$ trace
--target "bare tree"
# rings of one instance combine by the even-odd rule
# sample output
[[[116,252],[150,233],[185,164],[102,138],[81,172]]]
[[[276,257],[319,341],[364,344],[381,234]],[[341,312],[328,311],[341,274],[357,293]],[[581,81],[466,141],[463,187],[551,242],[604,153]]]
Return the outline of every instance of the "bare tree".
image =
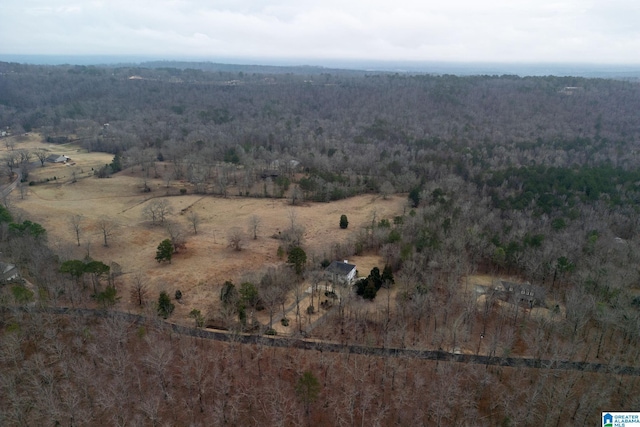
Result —
[[[158,220],[158,218],[154,203],[155,202],[151,202],[144,207],[142,211],[142,215],[145,220],[151,221],[154,226]]]
[[[286,244],[289,249],[296,246],[301,246],[304,235],[305,229],[297,223],[297,214],[294,209],[290,209],[288,215],[290,222],[290,227],[283,231],[280,237]]]
[[[292,207],[288,212],[288,216],[290,223],[290,228],[293,229],[296,227],[297,223],[297,213]]]
[[[2,168],[0,171],[0,175],[2,175],[6,176],[8,182],[12,181],[14,178],[14,174],[12,169],[7,165],[7,166]]]
[[[579,287],[574,287],[566,294],[566,331],[570,334],[572,342],[581,334],[591,318],[592,318],[592,312],[594,311],[595,303],[593,296],[586,294],[583,289]]]
[[[17,152],[19,156],[19,161],[20,165],[27,165],[30,163],[31,157],[31,152],[25,149],[21,149],[17,151]]]
[[[14,150],[15,146],[15,140],[14,142],[13,138],[5,138],[5,146],[7,150]]]
[[[198,227],[201,223],[201,219],[197,212],[193,211],[195,210],[190,210],[187,214],[187,219],[191,226],[192,226],[194,232],[197,236],[198,231]]]
[[[380,187],[380,191],[383,195],[383,199],[387,200],[389,196],[395,192],[395,190],[393,186],[389,181],[384,181]]]
[[[170,221],[165,222],[165,228],[169,235],[174,248],[174,252],[177,252],[179,248],[184,248],[185,242],[185,236],[184,238],[185,233],[182,225],[178,223]]]
[[[197,165],[189,165],[187,173],[188,177],[190,183],[194,184],[194,192],[198,194],[206,194],[207,190],[207,172],[205,168],[201,166]]]
[[[41,164],[41,167],[44,167],[45,162],[48,156],[48,152],[45,150],[41,148],[37,149],[36,149],[33,154],[37,157]]]
[[[291,192],[291,204],[295,206],[303,201],[303,194],[298,185],[294,186]]]
[[[28,187],[21,181],[19,181],[17,185],[19,192],[21,200],[24,200],[25,197],[28,193]]]
[[[14,169],[18,167],[20,162],[20,154],[16,151],[11,151],[6,153],[3,160],[9,169],[10,174],[12,174]]]
[[[3,194],[0,198],[0,199],[2,203],[6,209],[13,213],[14,209],[14,204],[13,199],[10,192]]]
[[[158,340],[148,335],[147,339],[149,346],[148,350],[142,361],[150,370],[151,374],[156,377],[156,379],[165,399],[170,399],[169,390],[171,379],[170,370],[168,368],[173,358],[173,351],[170,344],[165,341]]]
[[[263,193],[264,197],[268,197],[273,195],[273,181],[271,177],[267,177],[264,181],[263,189]]]
[[[115,279],[123,274],[122,267],[121,265],[114,261],[113,261],[109,264],[110,268],[108,280],[110,285],[115,286]]]
[[[160,223],[164,223],[167,219],[173,212],[173,209],[165,198],[162,200],[158,201],[156,207]]]
[[[285,230],[281,233],[281,238],[286,244],[288,248],[290,248],[301,245],[304,236],[305,228],[297,224],[297,212],[293,209],[289,209],[288,215],[290,222],[290,227]]]
[[[98,220],[97,225],[98,228],[103,237],[103,245],[108,248],[108,243],[111,238],[115,235],[118,228],[118,225],[106,217],[103,217]]]
[[[165,183],[166,188],[169,188],[170,186],[171,181],[174,179],[174,171],[172,170],[167,169],[165,164],[165,169],[162,175]]]
[[[72,215],[69,219],[69,225],[74,233],[76,237],[77,242],[77,246],[81,246],[80,240],[80,236],[82,231],[82,225],[84,218],[82,215],[78,214],[74,215]]]
[[[169,203],[165,198],[161,200],[154,200],[147,204],[142,211],[143,217],[147,220],[151,221],[154,225],[158,223],[163,224],[173,212],[173,209]]]
[[[218,168],[217,173],[216,185],[218,193],[219,194],[226,198],[228,193],[228,187],[229,183],[226,169],[222,168]]]
[[[146,175],[141,177],[142,187],[142,192],[147,193],[152,191],[148,184],[148,175],[147,177]]]
[[[278,286],[274,285],[270,285],[260,290],[260,296],[267,308],[269,313],[269,328],[273,328],[273,317],[277,309],[281,299],[282,289]]]
[[[238,227],[234,227],[229,230],[227,237],[228,242],[228,246],[232,248],[236,251],[242,251],[242,246],[244,239],[244,234],[242,230]]]
[[[147,281],[139,270],[133,277],[133,281],[132,286],[130,293],[131,298],[138,306],[142,307],[146,303],[146,299],[148,294],[148,290]]]
[[[257,233],[261,225],[261,218],[256,215],[252,215],[249,219],[249,225],[250,231],[253,235],[253,239],[256,240],[257,238]]]
[[[295,284],[293,288],[296,306],[296,311],[295,313],[298,332],[302,333],[302,318],[300,310],[300,302],[304,299],[305,295],[303,287],[299,284]]]

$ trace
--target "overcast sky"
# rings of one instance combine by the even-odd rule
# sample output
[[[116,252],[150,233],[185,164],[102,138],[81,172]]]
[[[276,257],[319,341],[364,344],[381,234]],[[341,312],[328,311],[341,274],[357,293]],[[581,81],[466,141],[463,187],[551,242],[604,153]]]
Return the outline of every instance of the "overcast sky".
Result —
[[[252,58],[423,61],[542,62],[640,63],[640,0],[422,0],[326,0],[316,1],[294,0],[104,0],[0,0],[0,54],[129,55],[145,55],[166,58]]]

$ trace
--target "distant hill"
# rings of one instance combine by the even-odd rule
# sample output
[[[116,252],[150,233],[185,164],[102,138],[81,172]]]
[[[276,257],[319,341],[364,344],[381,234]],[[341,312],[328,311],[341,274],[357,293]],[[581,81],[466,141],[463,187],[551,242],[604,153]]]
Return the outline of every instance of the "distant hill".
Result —
[[[640,64],[560,63],[501,63],[479,62],[404,61],[391,61],[316,59],[304,58],[287,60],[270,58],[163,58],[127,55],[22,55],[0,54],[0,61],[28,64],[49,65],[64,65],[139,66],[153,68],[197,69],[203,71],[268,74],[300,74],[309,75],[349,73],[360,74],[373,72],[378,73],[422,74],[469,76],[474,75],[561,76],[571,76],[591,78],[640,79]]]

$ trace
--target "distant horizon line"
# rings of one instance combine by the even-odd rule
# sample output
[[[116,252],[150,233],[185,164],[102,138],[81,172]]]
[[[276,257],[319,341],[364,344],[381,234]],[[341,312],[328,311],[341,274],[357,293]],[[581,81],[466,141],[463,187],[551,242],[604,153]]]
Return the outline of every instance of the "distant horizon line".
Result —
[[[514,74],[522,77],[551,75],[585,77],[617,77],[640,78],[640,63],[599,63],[577,62],[532,62],[429,60],[344,59],[308,58],[220,57],[172,56],[125,54],[120,55],[110,54],[95,54],[91,55],[75,54],[0,54],[0,61],[36,65],[77,65],[84,66],[143,65],[150,62],[208,63],[226,65],[278,67],[309,67],[369,72],[387,72],[467,75],[490,74]]]

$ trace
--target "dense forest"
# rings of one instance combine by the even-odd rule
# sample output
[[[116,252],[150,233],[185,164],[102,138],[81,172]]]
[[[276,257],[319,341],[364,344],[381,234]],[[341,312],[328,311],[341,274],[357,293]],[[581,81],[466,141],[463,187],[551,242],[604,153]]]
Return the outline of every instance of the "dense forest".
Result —
[[[379,252],[394,275],[398,293],[396,314],[368,316],[353,305],[335,311],[329,324],[342,325],[341,342],[408,348],[456,348],[456,341],[476,342],[479,331],[487,337],[476,353],[594,362],[637,367],[640,350],[640,242],[638,212],[640,197],[640,84],[634,81],[556,77],[417,75],[313,69],[276,70],[257,68],[210,70],[206,64],[152,63],[132,67],[46,66],[0,63],[0,127],[14,134],[38,131],[51,143],[75,141],[89,150],[113,153],[114,161],[104,173],[117,173],[120,168],[138,167],[152,173],[156,162],[172,163],[172,178],[189,181],[197,192],[221,196],[266,197],[267,192],[253,190],[261,177],[276,169],[271,196],[324,203],[361,194],[407,194],[407,212],[393,219],[372,218],[371,226],[349,244],[334,247],[331,258],[339,259],[367,251]],[[594,425],[601,410],[637,410],[639,385],[637,376],[478,366],[373,357],[277,350],[231,343],[210,343],[176,336],[155,325],[124,325],[115,318],[58,317],[15,308],[29,299],[16,294],[2,299],[0,376],[0,424],[19,425],[129,425]],[[496,310],[492,299],[481,310],[455,290],[462,278],[478,272],[517,277],[545,295],[562,321],[534,319],[521,310]],[[15,221],[7,211],[0,235],[2,256],[20,264],[50,298],[64,302],[60,287],[70,280],[59,271],[60,259],[39,235],[10,224],[25,224],[21,213]],[[336,339],[334,329],[328,326],[316,330],[316,338]],[[11,173],[20,161],[11,155],[3,162]],[[104,388],[92,383],[95,374],[104,380]]]

